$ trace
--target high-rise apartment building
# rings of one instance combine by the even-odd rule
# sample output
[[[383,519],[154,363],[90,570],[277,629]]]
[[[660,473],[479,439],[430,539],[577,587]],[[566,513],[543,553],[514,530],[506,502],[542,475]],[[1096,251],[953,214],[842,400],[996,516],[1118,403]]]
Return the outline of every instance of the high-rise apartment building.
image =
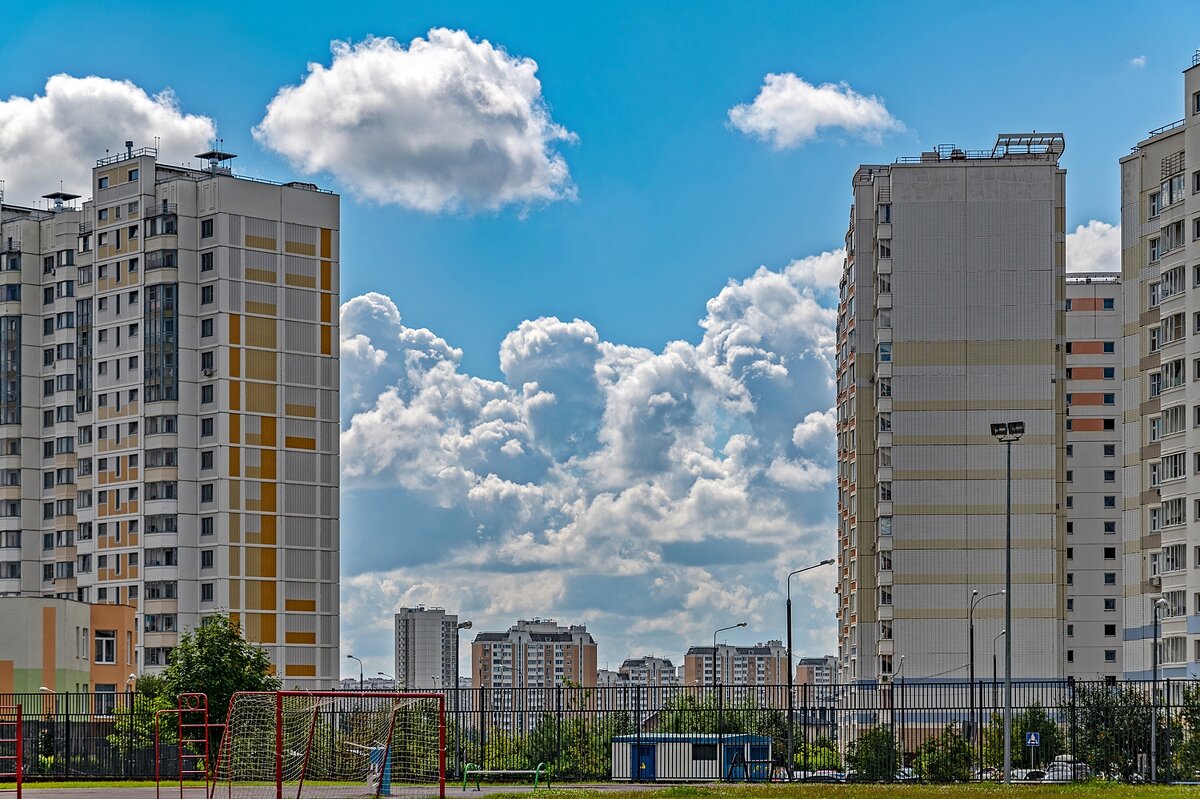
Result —
[[[684,685],[693,686],[775,686],[787,683],[788,652],[780,640],[771,640],[751,646],[739,646],[720,644],[715,649],[711,646],[693,646],[687,652],[684,659]]]
[[[137,672],[159,671],[182,630],[198,625],[206,615],[223,609],[244,627],[247,639],[264,645],[285,687],[331,687],[338,676],[338,253],[339,197],[302,182],[280,185],[233,175],[227,153],[203,153],[209,169],[192,169],[159,163],[155,149],[133,150],[131,142],[124,151],[96,162],[89,200],[80,208],[67,207],[75,195],[51,194],[52,210],[3,206],[0,220],[0,592],[135,605],[140,631]]]
[[[1072,274],[1066,278],[1066,323],[1065,387],[1068,412],[1066,423],[1066,559],[1065,672],[1083,679],[1117,678],[1122,675],[1123,595],[1120,489],[1122,453],[1120,422],[1122,407],[1121,385],[1123,321],[1121,280],[1118,273]]]
[[[679,678],[678,671],[670,659],[661,658],[650,655],[633,658],[628,658],[620,665],[618,672],[626,684],[631,685],[658,687],[679,685]]]
[[[553,619],[518,620],[507,632],[482,632],[477,634],[472,644],[472,678],[474,686],[485,688],[544,688],[564,685],[567,681],[583,687],[595,687],[597,678],[597,649],[595,641],[584,625],[561,626]]]
[[[415,608],[401,608],[394,617],[395,667],[396,684],[404,690],[443,690],[456,686],[458,667],[458,615],[446,613],[444,609],[419,607]]]
[[[1125,325],[1123,383],[1126,404],[1123,422],[1125,452],[1121,527],[1124,553],[1124,673],[1129,678],[1150,678],[1154,607],[1161,598],[1160,677],[1200,676],[1200,630],[1188,623],[1200,610],[1200,530],[1200,455],[1196,446],[1200,417],[1200,285],[1200,172],[1195,161],[1200,153],[1200,51],[1184,74],[1183,119],[1153,130],[1121,162],[1122,275]]]
[[[1065,443],[1064,348],[1065,171],[1057,164],[1065,145],[1061,134],[1000,135],[991,150],[967,151],[947,146],[887,165],[864,165],[856,171],[838,315],[836,352],[839,540],[839,683],[890,679],[902,666],[905,678],[966,679],[969,673],[968,613],[973,589],[983,597],[1005,587],[1006,447],[991,436],[992,422],[1023,421],[1026,433],[1012,448],[1013,676],[1049,678],[1065,673],[1066,531],[1064,472]],[[1003,598],[983,600],[975,611],[977,653],[1003,629]]]
[[[829,686],[837,684],[838,664],[836,656],[828,655],[820,657],[803,657],[799,659],[795,670],[794,681],[795,685],[814,685]]]

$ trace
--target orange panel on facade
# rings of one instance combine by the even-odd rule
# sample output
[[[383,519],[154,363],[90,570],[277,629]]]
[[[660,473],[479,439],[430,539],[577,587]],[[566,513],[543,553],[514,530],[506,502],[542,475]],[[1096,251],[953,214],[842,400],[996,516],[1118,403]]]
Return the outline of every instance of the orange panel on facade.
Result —
[[[316,601],[308,599],[289,599],[285,601],[285,610],[296,612],[316,612]]]
[[[292,677],[313,677],[317,674],[315,665],[300,664],[288,664],[285,668],[285,676]]]
[[[1073,393],[1071,396],[1071,405],[1104,405],[1104,394],[1096,392],[1086,392],[1084,393]]]
[[[1104,379],[1104,367],[1071,367],[1071,378],[1081,380]]]
[[[1091,311],[1102,310],[1102,298],[1076,298],[1071,300],[1071,304],[1070,311]]]
[[[1071,354],[1104,354],[1104,342],[1098,341],[1076,341],[1071,343]]]
[[[1072,430],[1076,432],[1081,432],[1104,431],[1104,419],[1096,418],[1089,418],[1081,419],[1077,418],[1072,420]]]

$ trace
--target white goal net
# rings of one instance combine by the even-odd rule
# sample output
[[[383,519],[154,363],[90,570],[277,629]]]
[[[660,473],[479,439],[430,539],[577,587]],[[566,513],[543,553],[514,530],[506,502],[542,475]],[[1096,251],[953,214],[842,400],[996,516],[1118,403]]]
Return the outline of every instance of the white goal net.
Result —
[[[363,799],[388,796],[425,797],[444,796],[445,758],[444,696],[437,694],[358,692],[258,692],[234,694],[218,751],[211,799]]]

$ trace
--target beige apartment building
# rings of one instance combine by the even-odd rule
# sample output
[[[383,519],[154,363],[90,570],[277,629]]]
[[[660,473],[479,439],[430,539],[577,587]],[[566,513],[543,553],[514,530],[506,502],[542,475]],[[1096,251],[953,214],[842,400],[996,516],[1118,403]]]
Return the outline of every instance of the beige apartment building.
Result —
[[[484,688],[551,688],[561,686],[568,682],[583,687],[595,687],[597,679],[597,644],[584,625],[561,626],[553,619],[520,620],[505,632],[479,632],[472,642],[472,678],[474,686]]]
[[[1025,435],[1012,446],[1013,608],[1013,668],[1015,678],[1054,678],[1065,674],[1066,568],[1065,454],[1066,448],[1065,357],[1065,171],[1057,164],[1065,146],[1061,134],[1001,134],[991,150],[969,151],[947,146],[890,164],[862,166],[856,171],[838,315],[836,350],[839,542],[839,683],[887,680],[901,672],[906,679],[965,680],[969,674],[968,612],[973,589],[982,597],[1004,588],[1006,503],[1005,447],[990,434],[993,422],[1024,421]],[[975,611],[977,675],[983,673],[986,652],[1003,626],[1003,597],[982,601]]]
[[[1066,340],[1065,373],[1068,414],[1066,422],[1066,586],[1065,647],[1066,673],[1085,680],[1121,678],[1123,671],[1123,590],[1120,495],[1122,444],[1120,431],[1122,347],[1122,286],[1118,273],[1073,274],[1066,278]]]
[[[203,153],[209,168],[193,169],[159,163],[155,149],[126,150],[96,162],[88,201],[71,208],[75,194],[48,194],[49,210],[0,205],[0,594],[12,596],[49,596],[135,606],[140,634],[136,672],[159,671],[182,630],[196,626],[206,614],[225,609],[244,626],[248,639],[264,645],[286,687],[331,687],[338,676],[338,197],[306,183],[277,184],[233,175],[227,153]]]
[[[1182,119],[1152,131],[1121,162],[1122,277],[1124,288],[1124,343],[1123,384],[1127,402],[1123,416],[1124,462],[1122,525],[1124,560],[1124,673],[1130,678],[1150,678],[1154,604],[1161,598],[1167,606],[1161,610],[1160,676],[1200,677],[1200,627],[1194,623],[1200,609],[1200,475],[1200,330],[1200,170],[1195,162],[1200,151],[1200,51],[1184,74]]]
[[[685,655],[683,684],[689,686],[774,686],[787,684],[788,654],[781,640],[772,640],[752,646],[739,646],[720,644],[715,649],[711,646],[692,646]]]

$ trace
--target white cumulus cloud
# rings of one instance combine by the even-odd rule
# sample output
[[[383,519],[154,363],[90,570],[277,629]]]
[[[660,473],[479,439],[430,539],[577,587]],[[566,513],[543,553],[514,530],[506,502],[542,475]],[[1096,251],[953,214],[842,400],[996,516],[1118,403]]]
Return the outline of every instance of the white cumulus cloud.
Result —
[[[1135,68],[1143,68],[1147,62],[1147,55],[1140,55],[1130,59],[1129,64]]]
[[[547,317],[523,322],[504,339],[499,354],[501,381],[464,373],[460,352],[432,331],[406,327],[394,301],[378,293],[354,297],[342,306],[343,395],[343,634],[348,645],[385,663],[391,649],[374,623],[400,604],[437,604],[460,611],[480,629],[503,629],[519,616],[542,615],[588,625],[600,641],[602,661],[651,650],[679,655],[731,613],[747,618],[761,640],[775,634],[778,580],[797,563],[827,557],[835,544],[831,361],[835,318],[826,261],[840,263],[841,255],[827,253],[731,282],[708,302],[699,342],[673,341],[657,352],[609,341],[590,322]],[[825,614],[799,623],[804,651],[823,652],[832,648],[831,596],[810,602]],[[831,573],[810,584],[813,592],[831,592]]]
[[[329,172],[360,198],[431,212],[454,210],[493,210],[509,204],[525,207],[575,196],[566,161],[555,149],[559,142],[575,141],[575,135],[552,120],[542,93],[535,60],[511,55],[486,40],[473,40],[465,31],[437,28],[405,45],[391,38],[370,38],[358,43],[334,42],[330,66],[313,63],[301,83],[280,89],[253,135],[305,173]]]
[[[1114,225],[1098,220],[1091,220],[1087,223],[1077,226],[1075,230],[1066,234],[1066,271],[1071,272],[1121,272],[1121,230],[1119,225]]]
[[[58,190],[60,180],[64,190],[90,197],[91,169],[107,150],[122,151],[125,140],[133,140],[136,147],[153,146],[157,136],[161,160],[179,164],[208,149],[216,130],[211,118],[183,113],[171,89],[152,95],[131,82],[92,76],[80,78],[60,73],[48,79],[43,93],[30,97],[14,96],[0,102],[0,178],[6,182],[6,201],[28,204],[43,194]]]
[[[762,87],[752,103],[736,105],[727,112],[730,123],[741,132],[770,143],[777,149],[793,148],[816,137],[821,129],[837,128],[871,142],[878,142],[884,132],[904,130],[904,125],[888,111],[882,99],[860,94],[844,83],[826,83],[816,87],[793,73],[767,74]]]

